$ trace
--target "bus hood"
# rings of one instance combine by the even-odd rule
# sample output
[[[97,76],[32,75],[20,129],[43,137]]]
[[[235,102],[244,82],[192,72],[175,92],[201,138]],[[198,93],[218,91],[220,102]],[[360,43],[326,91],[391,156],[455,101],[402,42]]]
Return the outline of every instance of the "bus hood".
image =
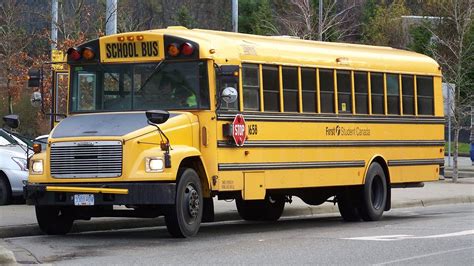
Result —
[[[122,136],[145,127],[148,126],[147,120],[145,112],[135,112],[131,113],[112,113],[90,114],[84,114],[67,117],[60,122],[55,128],[52,133],[53,138],[81,137],[94,136]],[[170,118],[180,115],[175,113],[170,113]]]

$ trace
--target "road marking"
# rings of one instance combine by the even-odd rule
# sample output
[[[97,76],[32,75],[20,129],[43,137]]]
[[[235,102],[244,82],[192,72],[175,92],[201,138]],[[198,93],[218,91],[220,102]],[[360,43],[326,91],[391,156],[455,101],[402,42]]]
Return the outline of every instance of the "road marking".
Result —
[[[415,256],[406,258],[389,261],[377,264],[373,264],[376,265],[384,265],[402,262],[416,259],[423,258],[431,256],[439,255],[454,252],[461,251],[471,249],[473,249],[474,247],[468,247],[464,248],[461,248],[457,249],[447,250],[431,253]]]
[[[347,238],[343,238],[341,239],[352,240],[375,241],[394,241],[410,239],[423,239],[442,238],[459,236],[472,235],[474,234],[474,230],[465,230],[467,231],[463,231],[452,233],[443,234],[435,235],[422,236],[406,235],[391,235],[373,236],[361,237]]]

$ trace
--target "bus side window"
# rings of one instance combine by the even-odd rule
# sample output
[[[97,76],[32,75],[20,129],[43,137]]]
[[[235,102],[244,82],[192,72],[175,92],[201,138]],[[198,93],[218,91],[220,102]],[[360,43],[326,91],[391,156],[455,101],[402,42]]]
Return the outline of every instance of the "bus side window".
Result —
[[[417,92],[418,114],[420,115],[434,115],[434,98],[433,77],[423,76],[416,76],[417,88]]]
[[[264,111],[270,111],[279,112],[280,101],[279,88],[279,72],[277,66],[270,66],[266,65],[268,66],[263,66],[263,82],[264,104]]]
[[[406,115],[413,115],[415,114],[414,101],[414,77],[411,75],[402,75],[402,88],[403,108],[403,114]]]
[[[351,85],[351,73],[350,71],[346,71],[338,70],[337,73],[337,77],[338,99],[338,109],[339,113],[351,113],[352,111]]]
[[[388,110],[388,114],[400,114],[400,109],[399,80],[399,76],[396,74],[387,74],[386,76],[387,88],[387,98]]]
[[[354,75],[354,79],[356,106],[356,113],[359,114],[368,114],[368,73],[366,72],[355,72]],[[382,96],[382,101],[383,99],[383,94]]]
[[[303,108],[303,112],[310,112],[315,113],[317,110],[317,104],[316,81],[316,69],[306,68],[301,69],[302,88]]]
[[[299,103],[298,94],[298,69],[295,67],[283,67],[282,70],[284,101],[284,112],[298,112]]]
[[[335,112],[334,105],[334,75],[333,70],[327,69],[321,69],[319,70],[320,82],[321,112],[324,113],[333,113]]]
[[[370,74],[371,84],[371,88],[372,110],[372,114],[384,114],[385,112],[384,91],[384,87],[383,74],[381,73],[372,73]]]
[[[259,91],[260,87],[259,74],[259,66],[255,64],[242,64],[242,70],[243,102],[245,111],[258,111],[260,107],[260,96]]]

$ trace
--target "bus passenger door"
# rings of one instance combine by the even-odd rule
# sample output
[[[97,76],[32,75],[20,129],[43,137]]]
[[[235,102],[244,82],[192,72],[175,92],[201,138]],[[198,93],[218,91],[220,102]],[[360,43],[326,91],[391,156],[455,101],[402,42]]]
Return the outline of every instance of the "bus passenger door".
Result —
[[[68,84],[69,82],[68,71],[64,70],[54,70],[53,73],[53,79],[52,102],[52,114],[62,114],[67,115],[67,106]],[[51,121],[51,129],[59,123],[65,116],[57,115],[53,115]]]

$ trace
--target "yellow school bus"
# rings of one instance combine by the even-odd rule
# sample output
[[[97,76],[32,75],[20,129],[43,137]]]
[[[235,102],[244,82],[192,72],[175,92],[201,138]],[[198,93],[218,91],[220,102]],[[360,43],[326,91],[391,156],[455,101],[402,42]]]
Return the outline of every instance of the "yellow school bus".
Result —
[[[440,66],[429,57],[411,52],[385,47],[309,41],[280,37],[270,37],[178,27],[164,29],[109,35],[68,50],[69,80],[67,116],[51,131],[46,150],[37,152],[30,161],[30,175],[25,191],[29,204],[35,204],[39,227],[48,234],[66,234],[75,220],[106,216],[155,217],[164,216],[168,231],[175,237],[188,237],[196,234],[202,222],[213,220],[213,198],[228,200],[235,199],[238,212],[243,219],[270,221],[279,219],[286,203],[295,195],[310,205],[319,205],[330,199],[337,202],[342,218],[347,221],[372,221],[380,219],[384,211],[390,210],[391,188],[419,186],[424,182],[437,180],[443,163],[444,125]]]

